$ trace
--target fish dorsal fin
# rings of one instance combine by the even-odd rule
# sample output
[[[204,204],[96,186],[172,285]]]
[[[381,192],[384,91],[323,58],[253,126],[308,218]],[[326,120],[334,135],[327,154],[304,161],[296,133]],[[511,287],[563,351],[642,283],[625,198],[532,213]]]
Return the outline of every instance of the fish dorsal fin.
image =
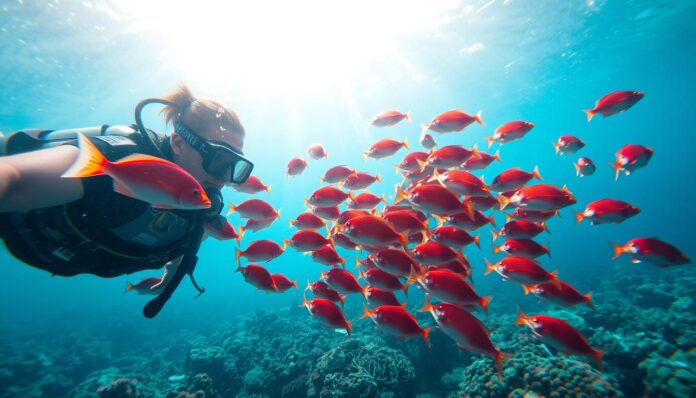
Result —
[[[148,162],[164,164],[171,165],[175,165],[175,164],[165,159],[164,159],[150,155],[144,154],[137,153],[126,156],[113,164],[120,164],[142,162]]]

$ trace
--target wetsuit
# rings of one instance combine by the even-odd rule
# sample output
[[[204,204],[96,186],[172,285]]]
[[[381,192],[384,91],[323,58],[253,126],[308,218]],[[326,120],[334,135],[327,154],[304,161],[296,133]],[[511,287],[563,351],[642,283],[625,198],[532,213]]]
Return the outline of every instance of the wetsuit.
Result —
[[[25,263],[50,272],[55,275],[68,276],[84,273],[94,274],[103,277],[113,277],[148,269],[158,269],[181,255],[192,245],[192,233],[202,220],[201,210],[162,210],[152,208],[148,203],[119,194],[113,190],[111,177],[105,176],[83,178],[84,195],[81,199],[62,205],[22,212],[0,213],[0,237],[13,255]],[[126,136],[97,136],[89,138],[111,162],[134,153],[143,153],[153,155],[137,133]],[[160,136],[157,143],[167,159],[172,161],[169,141]],[[77,146],[77,141],[73,140],[65,144]]]

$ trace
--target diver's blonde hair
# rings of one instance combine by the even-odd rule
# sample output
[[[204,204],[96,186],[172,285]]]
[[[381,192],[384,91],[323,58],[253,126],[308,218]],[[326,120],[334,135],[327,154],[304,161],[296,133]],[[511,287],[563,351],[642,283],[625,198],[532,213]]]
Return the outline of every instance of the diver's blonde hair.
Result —
[[[245,130],[237,114],[231,109],[224,106],[217,101],[206,99],[199,99],[195,98],[188,87],[183,83],[178,85],[177,89],[165,96],[164,99],[173,103],[164,107],[161,112],[164,116],[165,122],[173,126],[180,121],[196,133],[205,136],[212,131],[228,131],[235,132],[245,135]]]

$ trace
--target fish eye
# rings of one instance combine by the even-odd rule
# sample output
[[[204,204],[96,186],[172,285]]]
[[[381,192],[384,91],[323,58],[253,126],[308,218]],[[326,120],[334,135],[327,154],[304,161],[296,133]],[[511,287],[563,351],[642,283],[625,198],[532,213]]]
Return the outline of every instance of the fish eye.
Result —
[[[198,189],[194,189],[193,191],[193,195],[195,196],[199,196],[200,195],[200,191]]]

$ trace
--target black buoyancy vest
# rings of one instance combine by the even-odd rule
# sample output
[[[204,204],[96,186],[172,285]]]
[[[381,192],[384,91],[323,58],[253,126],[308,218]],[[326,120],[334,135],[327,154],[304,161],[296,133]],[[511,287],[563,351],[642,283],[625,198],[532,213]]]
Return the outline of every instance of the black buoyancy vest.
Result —
[[[25,263],[50,272],[55,275],[70,276],[83,273],[89,273],[104,277],[113,277],[148,269],[159,269],[167,262],[180,256],[187,250],[191,235],[200,217],[200,210],[165,210],[155,209],[145,202],[116,193],[112,187],[112,179],[107,176],[83,178],[84,195],[81,199],[62,205],[39,209],[23,213],[0,213],[0,234],[10,252]],[[138,134],[126,136],[95,136],[89,138],[111,162],[134,153],[156,154],[149,152]],[[171,151],[166,140],[160,140],[160,145],[166,157],[171,157]],[[69,145],[77,145],[76,141],[69,141]]]

